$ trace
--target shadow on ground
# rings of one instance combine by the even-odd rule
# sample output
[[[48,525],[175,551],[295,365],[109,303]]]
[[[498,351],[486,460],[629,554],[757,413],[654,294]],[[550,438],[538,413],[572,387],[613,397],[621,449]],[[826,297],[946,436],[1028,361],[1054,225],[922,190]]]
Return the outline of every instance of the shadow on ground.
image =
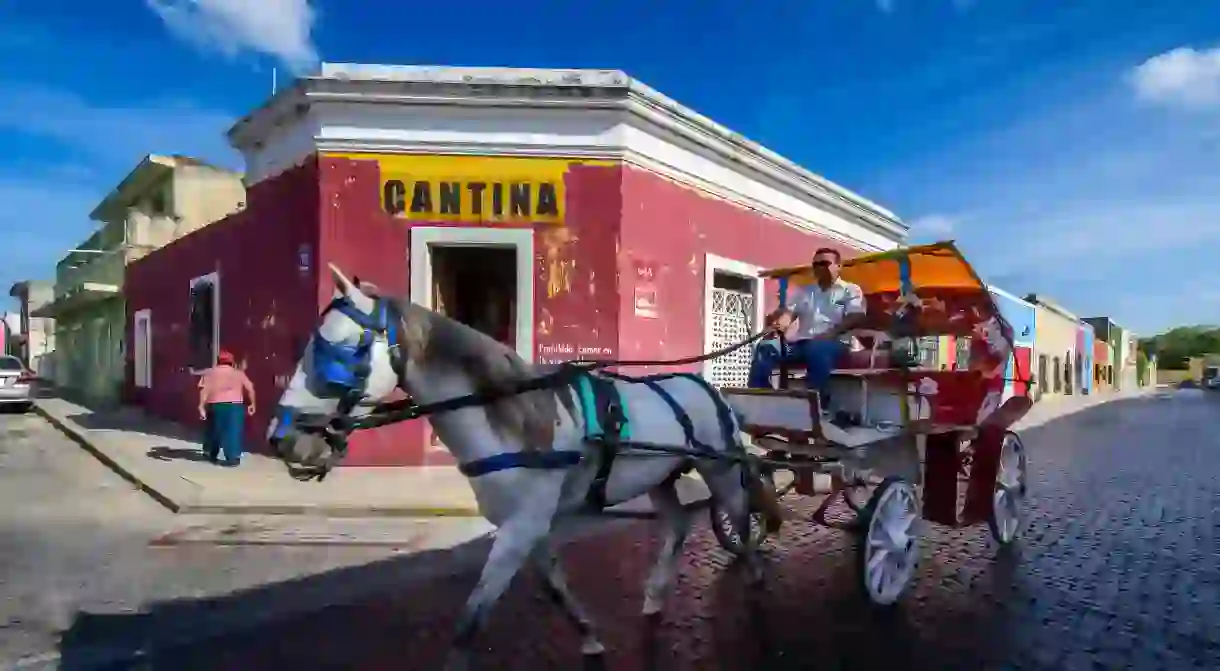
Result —
[[[125,408],[111,410],[99,410],[92,412],[69,415],[67,419],[88,430],[104,430],[130,432],[189,442],[197,442],[201,439],[202,429],[186,427],[149,416],[137,408]]]
[[[808,500],[788,499],[791,518],[779,538],[767,544],[767,581],[760,587],[747,586],[729,555],[717,547],[703,515],[699,515],[662,623],[647,623],[639,615],[643,582],[656,555],[655,526],[649,522],[615,522],[575,538],[562,552],[575,594],[589,606],[609,651],[605,668],[629,670],[736,669],[879,668],[989,668],[1050,650],[1050,643],[1034,643],[1050,627],[1066,626],[1058,650],[1080,645],[1065,622],[1076,616],[1056,585],[1039,577],[1037,565],[1048,553],[1037,536],[1003,556],[988,544],[985,529],[928,530],[918,577],[900,607],[884,613],[870,608],[860,593],[854,538],[803,524],[813,507]],[[486,537],[451,550],[420,553],[211,598],[167,601],[138,614],[79,614],[61,639],[59,668],[69,671],[134,668],[163,670],[440,668],[457,614],[474,583],[490,543]],[[478,643],[484,654],[474,668],[581,669],[577,637],[543,593],[534,575],[524,571],[493,612],[490,627]],[[1035,446],[1065,421],[1089,421],[1094,413],[1114,413],[1135,399],[1092,408],[1027,431],[1026,445]],[[1062,511],[1042,512],[1042,525],[1061,518]]]

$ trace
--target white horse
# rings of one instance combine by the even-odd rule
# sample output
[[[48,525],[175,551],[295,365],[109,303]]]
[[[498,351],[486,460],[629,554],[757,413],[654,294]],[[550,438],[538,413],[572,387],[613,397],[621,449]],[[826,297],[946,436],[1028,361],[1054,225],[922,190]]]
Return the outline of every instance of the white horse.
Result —
[[[775,497],[731,457],[744,454],[738,421],[722,396],[698,377],[679,375],[635,379],[585,373],[557,379],[546,388],[514,393],[521,384],[555,372],[558,368],[529,366],[510,348],[477,331],[413,303],[382,298],[331,266],[336,292],[279,403],[267,437],[288,464],[316,467],[334,459],[333,447],[316,432],[318,418],[367,416],[379,401],[401,386],[413,403],[423,405],[479,393],[497,395],[497,400],[431,415],[428,421],[470,479],[481,513],[498,529],[480,579],[461,613],[446,669],[465,669],[469,663],[473,639],[485,625],[491,609],[527,560],[539,571],[550,594],[582,636],[582,653],[594,657],[605,652],[591,619],[569,590],[558,559],[554,530],[561,519],[589,509],[589,491],[597,486],[603,505],[612,505],[648,494],[663,526],[664,544],[644,588],[643,614],[654,617],[661,609],[689,528],[688,513],[680,502],[673,482],[688,467],[695,468],[743,538],[749,533],[749,507],[762,511],[770,528],[782,523]],[[709,450],[731,458],[692,460],[681,455],[642,452],[623,446],[613,458],[590,437],[590,427],[603,426],[593,387],[615,390],[633,441]],[[754,578],[761,578],[758,559],[748,552],[744,558]],[[598,471],[603,462],[609,463],[609,471]]]

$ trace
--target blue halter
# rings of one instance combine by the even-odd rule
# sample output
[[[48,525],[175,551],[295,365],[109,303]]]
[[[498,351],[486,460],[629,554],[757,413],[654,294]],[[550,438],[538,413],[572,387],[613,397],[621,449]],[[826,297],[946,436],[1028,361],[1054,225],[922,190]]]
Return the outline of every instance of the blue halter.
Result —
[[[362,329],[359,341],[353,345],[332,343],[315,331],[313,342],[313,358],[314,372],[327,386],[344,395],[363,390],[371,372],[371,348],[378,336],[384,335],[391,345],[396,342],[395,326],[384,301],[377,300],[373,314],[364,313],[355,306],[348,297],[334,299],[327,309],[338,311],[359,325]]]

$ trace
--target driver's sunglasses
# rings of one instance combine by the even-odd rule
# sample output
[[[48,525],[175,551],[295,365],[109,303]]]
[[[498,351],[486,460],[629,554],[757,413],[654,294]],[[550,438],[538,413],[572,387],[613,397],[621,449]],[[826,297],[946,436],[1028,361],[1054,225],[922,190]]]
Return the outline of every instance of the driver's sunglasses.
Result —
[[[819,260],[817,261],[813,261],[811,265],[813,267],[828,267],[832,263],[826,260]]]

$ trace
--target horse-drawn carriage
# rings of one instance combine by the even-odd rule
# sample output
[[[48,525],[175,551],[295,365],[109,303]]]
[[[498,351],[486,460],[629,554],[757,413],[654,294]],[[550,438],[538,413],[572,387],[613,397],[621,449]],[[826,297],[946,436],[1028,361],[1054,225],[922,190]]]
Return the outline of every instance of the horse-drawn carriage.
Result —
[[[912,577],[918,553],[918,518],[957,527],[986,522],[1000,545],[1010,544],[1021,531],[1026,483],[1026,458],[1021,439],[1009,429],[1032,405],[1024,395],[1002,399],[1013,338],[988,290],[952,243],[938,243],[859,257],[843,262],[842,278],[861,287],[868,307],[863,329],[854,332],[859,347],[847,354],[831,376],[829,402],[824,408],[818,393],[803,386],[800,367],[781,363],[773,388],[720,388],[739,415],[759,457],[759,470],[772,488],[778,473],[789,472],[793,479],[777,492],[826,493],[823,485],[829,474],[830,492],[813,517],[813,522],[858,533],[863,586],[871,601],[884,606],[897,600]],[[970,359],[948,370],[922,365],[916,353],[918,339],[946,335],[970,339]],[[713,527],[722,545],[735,553],[762,542],[766,532],[761,520],[753,520],[746,539],[733,531],[732,522],[713,508]],[[785,305],[791,288],[816,281],[809,266],[766,270],[761,276],[777,283],[779,305]],[[841,500],[855,516],[846,523],[827,520],[827,509]],[[770,345],[785,350],[784,335],[778,332]]]
[[[741,556],[755,578],[762,579],[755,552],[769,529],[779,529],[783,514],[776,498],[785,493],[816,494],[815,480],[829,476],[831,491],[813,521],[859,532],[863,588],[874,603],[895,603],[915,572],[919,518],[954,527],[986,522],[999,543],[1010,544],[1021,530],[1026,461],[1021,440],[1008,428],[1032,406],[1027,395],[1004,399],[1005,376],[1012,350],[1012,334],[985,286],[951,242],[858,257],[842,263],[842,278],[861,287],[868,308],[854,336],[865,345],[848,354],[831,376],[828,403],[799,382],[800,371],[781,364],[775,389],[715,388],[695,373],[669,373],[636,377],[610,371],[617,366],[672,366],[703,361],[754,343],[758,336],[720,351],[677,361],[577,361],[551,367],[533,367],[506,345],[410,301],[382,297],[331,267],[336,291],[280,400],[267,438],[297,478],[322,478],[344,458],[350,433],[427,416],[469,480],[485,517],[499,528],[488,561],[459,621],[448,669],[466,668],[472,642],[514,574],[529,561],[582,636],[582,651],[593,656],[604,651],[591,620],[567,586],[556,556],[560,521],[648,495],[661,522],[662,549],[645,586],[644,615],[658,614],[687,534],[689,519],[673,487],[680,474],[696,469],[710,491],[713,528],[722,545]],[[970,339],[970,356],[951,371],[921,366],[914,354],[916,339],[944,335]],[[777,287],[781,306],[791,287],[816,281],[810,266],[763,272]],[[857,515],[851,523],[830,524],[827,508],[840,499]],[[793,480],[777,490],[777,475],[787,472]],[[742,432],[752,437],[751,453],[743,443]],[[397,388],[408,397],[387,400]],[[784,352],[783,336],[771,345]]]

